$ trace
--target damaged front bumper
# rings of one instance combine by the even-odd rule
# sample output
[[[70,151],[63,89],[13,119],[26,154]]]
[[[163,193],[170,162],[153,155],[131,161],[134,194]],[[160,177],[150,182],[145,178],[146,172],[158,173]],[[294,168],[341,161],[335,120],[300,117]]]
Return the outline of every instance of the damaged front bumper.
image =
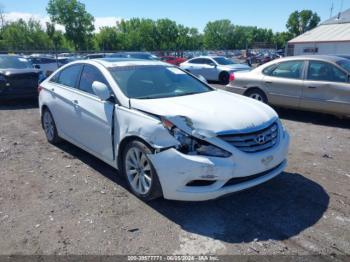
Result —
[[[285,131],[282,137],[276,146],[268,150],[252,154],[243,152],[233,147],[231,152],[233,156],[226,158],[215,157],[196,155],[187,155],[179,152],[174,147],[155,154],[148,155],[158,175],[162,187],[164,198],[168,199],[190,201],[201,201],[218,198],[224,195],[243,190],[260,184],[269,180],[283,172],[287,164],[287,157],[289,142],[289,135]]]

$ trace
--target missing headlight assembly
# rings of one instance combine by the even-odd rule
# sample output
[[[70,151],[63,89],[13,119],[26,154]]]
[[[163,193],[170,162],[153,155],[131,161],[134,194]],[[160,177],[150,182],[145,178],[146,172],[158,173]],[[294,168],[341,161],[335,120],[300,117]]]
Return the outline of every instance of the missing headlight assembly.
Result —
[[[194,155],[200,155],[218,157],[230,157],[231,153],[224,150],[205,141],[194,136],[190,135],[176,126],[172,121],[164,117],[161,117],[161,121],[163,125],[169,132],[179,143],[176,147],[177,150],[185,154]],[[196,132],[191,132],[194,134],[198,134],[198,136],[205,137]],[[191,121],[186,119],[188,118],[184,118],[185,122],[188,123]]]

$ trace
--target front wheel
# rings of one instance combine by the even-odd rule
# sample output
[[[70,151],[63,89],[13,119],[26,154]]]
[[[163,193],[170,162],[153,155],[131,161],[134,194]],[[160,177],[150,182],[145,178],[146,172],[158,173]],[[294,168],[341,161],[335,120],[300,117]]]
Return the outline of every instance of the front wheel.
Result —
[[[129,143],[125,148],[123,152],[123,164],[122,171],[124,176],[125,176],[130,189],[136,196],[145,201],[149,201],[156,198],[160,197],[162,194],[161,186],[158,177],[154,168],[152,164],[147,155],[152,153],[151,149],[140,141],[135,140]]]

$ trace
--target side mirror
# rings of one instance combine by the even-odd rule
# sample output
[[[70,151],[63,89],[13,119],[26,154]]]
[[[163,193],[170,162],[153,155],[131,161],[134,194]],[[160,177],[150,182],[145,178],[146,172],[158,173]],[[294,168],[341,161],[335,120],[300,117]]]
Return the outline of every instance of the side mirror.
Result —
[[[111,94],[109,88],[103,83],[98,81],[94,81],[92,84],[92,88],[97,96],[102,100],[104,101],[110,98]]]
[[[204,76],[200,75],[197,76],[199,80],[205,83],[209,83],[208,82]]]
[[[41,69],[41,66],[39,64],[35,64],[34,67],[36,69]]]

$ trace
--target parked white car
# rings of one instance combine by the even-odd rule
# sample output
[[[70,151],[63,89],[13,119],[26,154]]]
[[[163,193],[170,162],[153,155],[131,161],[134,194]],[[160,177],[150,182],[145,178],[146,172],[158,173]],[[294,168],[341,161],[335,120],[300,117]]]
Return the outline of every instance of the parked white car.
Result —
[[[149,200],[163,195],[166,199],[197,201],[211,199],[255,186],[271,179],[281,173],[286,166],[289,137],[274,110],[267,105],[255,100],[213,88],[185,71],[163,62],[120,59],[101,59],[95,60],[76,61],[62,67],[41,84],[39,88],[39,100],[42,123],[49,143],[58,143],[62,138],[78,146],[116,168],[125,176],[132,192],[143,200]]]
[[[248,65],[237,63],[230,59],[226,58],[222,56],[202,56],[190,59],[180,64],[181,68],[197,76],[201,75],[207,80],[214,81],[218,81],[222,84],[228,84],[230,79],[230,74],[234,72],[242,71],[246,71],[252,69]]]

